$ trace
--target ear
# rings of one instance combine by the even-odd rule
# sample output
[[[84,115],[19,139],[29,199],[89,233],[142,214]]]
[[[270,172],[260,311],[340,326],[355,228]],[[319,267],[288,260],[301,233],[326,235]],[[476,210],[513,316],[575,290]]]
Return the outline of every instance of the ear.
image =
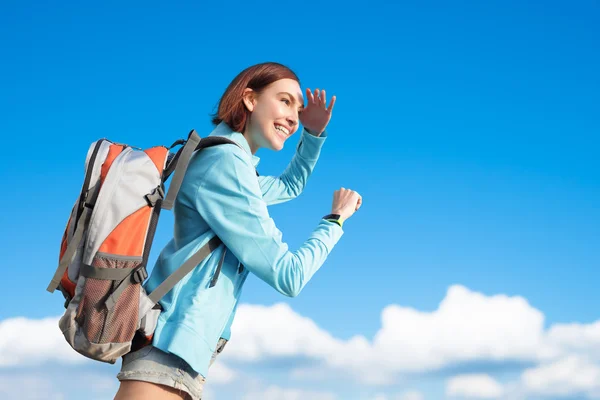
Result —
[[[246,88],[243,93],[243,100],[244,104],[248,110],[248,111],[253,112],[253,111],[255,104],[255,93],[252,89],[248,88]]]

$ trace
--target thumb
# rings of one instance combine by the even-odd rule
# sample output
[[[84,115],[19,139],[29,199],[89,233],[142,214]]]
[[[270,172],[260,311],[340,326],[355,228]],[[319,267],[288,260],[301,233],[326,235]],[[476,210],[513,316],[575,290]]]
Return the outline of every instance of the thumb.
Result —
[[[362,203],[362,197],[359,196],[357,202],[355,210],[356,211],[361,207]]]

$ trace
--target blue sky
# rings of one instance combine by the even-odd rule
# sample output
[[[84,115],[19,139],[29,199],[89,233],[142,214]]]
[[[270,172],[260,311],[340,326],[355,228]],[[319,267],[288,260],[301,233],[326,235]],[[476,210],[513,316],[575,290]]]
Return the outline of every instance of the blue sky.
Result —
[[[597,166],[600,128],[600,5],[595,1],[530,3],[511,1],[471,2],[313,2],[268,4],[229,2],[221,4],[142,2],[87,4],[66,1],[59,4],[8,1],[0,5],[0,133],[7,148],[0,176],[5,186],[6,205],[0,209],[4,283],[0,296],[0,332],[19,316],[33,323],[62,314],[62,296],[44,291],[57,263],[59,244],[68,214],[81,185],[86,151],[91,142],[102,137],[143,147],[171,143],[194,128],[203,136],[211,131],[209,116],[228,83],[241,70],[260,61],[276,61],[288,65],[299,75],[302,87],[321,88],[338,97],[321,159],[303,194],[296,200],[269,209],[291,249],[299,246],[330,208],[333,191],[343,186],[360,192],[364,206],[345,225],[345,235],[320,271],[297,298],[287,299],[256,278],[248,279],[242,296],[249,316],[253,306],[283,304],[343,343],[357,335],[374,342],[382,327],[382,311],[392,304],[435,315],[443,300],[451,299],[449,287],[461,287],[486,299],[523,297],[529,307],[543,313],[543,331],[574,322],[591,328],[598,319],[600,267],[600,170]],[[261,380],[251,390],[270,390],[273,398],[294,398],[291,389],[321,391],[346,399],[402,399],[410,389],[429,399],[451,398],[448,379],[464,373],[485,374],[506,388],[528,369],[547,365],[530,357],[478,358],[475,363],[453,360],[440,367],[393,379],[393,385],[358,384],[350,395],[336,379],[295,381],[288,376],[294,366],[322,363],[301,352],[296,357],[266,356],[264,362],[245,364],[233,356],[224,364],[241,375],[252,369]],[[261,175],[277,175],[293,155],[297,135],[279,153],[259,151]],[[38,368],[33,375],[51,381],[42,359],[34,367],[0,362],[0,386]],[[600,375],[600,359],[587,357],[600,352],[600,335],[590,334],[592,344],[578,360]],[[173,218],[164,212],[154,244],[153,258],[170,238]],[[568,389],[562,398],[591,398],[600,387]],[[88,373],[111,377],[117,368],[87,364]],[[216,399],[242,398],[217,385],[210,388]]]

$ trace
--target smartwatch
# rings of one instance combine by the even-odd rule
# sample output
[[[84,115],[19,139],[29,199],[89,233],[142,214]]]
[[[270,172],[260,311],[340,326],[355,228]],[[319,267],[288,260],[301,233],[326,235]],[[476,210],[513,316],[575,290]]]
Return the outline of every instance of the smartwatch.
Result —
[[[329,214],[321,218],[328,221],[336,223],[341,227],[343,226],[343,222],[341,218],[340,214]]]

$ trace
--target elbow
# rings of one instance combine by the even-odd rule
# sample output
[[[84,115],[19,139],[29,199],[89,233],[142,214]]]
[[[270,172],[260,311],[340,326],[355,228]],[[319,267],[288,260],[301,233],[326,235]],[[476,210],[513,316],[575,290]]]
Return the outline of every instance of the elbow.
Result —
[[[286,192],[288,199],[293,199],[299,196],[302,192],[304,188],[306,182],[303,180],[296,180],[286,179],[282,177],[283,178],[281,178],[284,183],[286,188]]]
[[[298,285],[290,288],[289,288],[283,292],[282,293],[286,296],[292,298],[297,297],[300,293],[302,291],[302,287]]]
[[[301,194],[303,187],[299,186],[288,186],[287,189],[287,194],[289,199],[294,199],[298,197]]]
[[[307,277],[301,264],[301,260],[295,255],[289,252],[286,255],[288,256],[282,266],[278,270],[274,279],[271,285],[280,293],[288,297],[297,297],[300,293],[307,282]]]
[[[299,283],[291,282],[286,282],[282,284],[282,282],[281,281],[279,285],[274,285],[274,288],[280,293],[287,297],[294,298],[292,297],[297,297],[301,291],[303,286]]]
[[[300,272],[287,277],[288,278],[280,282],[280,284],[278,288],[279,292],[288,297],[292,298],[298,296],[302,290],[304,286],[304,277],[301,271],[297,271]]]

